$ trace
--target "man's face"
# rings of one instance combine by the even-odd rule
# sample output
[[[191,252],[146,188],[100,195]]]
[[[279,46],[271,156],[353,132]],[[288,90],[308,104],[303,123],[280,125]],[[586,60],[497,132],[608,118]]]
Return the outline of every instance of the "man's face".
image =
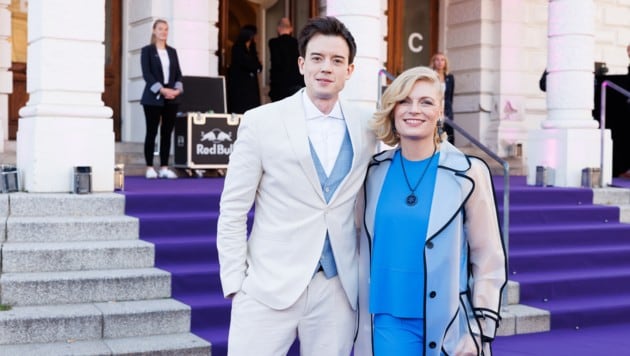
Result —
[[[349,47],[345,40],[340,36],[330,36],[317,34],[310,39],[307,44],[305,57],[299,57],[298,62],[300,71],[303,75],[307,93],[313,102],[320,101],[335,101],[338,97],[339,92],[344,88],[345,81],[349,79],[354,69],[354,64],[349,64]]]

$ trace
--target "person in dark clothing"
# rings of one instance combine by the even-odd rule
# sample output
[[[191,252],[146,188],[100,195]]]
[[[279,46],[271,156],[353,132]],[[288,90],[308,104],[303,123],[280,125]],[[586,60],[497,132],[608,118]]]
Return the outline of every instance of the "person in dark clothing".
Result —
[[[539,80],[539,89],[544,92],[546,92],[546,80],[548,73],[549,72],[545,69]]]
[[[154,21],[150,44],[141,49],[141,67],[145,85],[140,102],[145,113],[146,131],[144,146],[144,152],[146,164],[145,176],[147,179],[164,178],[172,179],[177,178],[177,174],[168,168],[168,164],[170,152],[171,138],[180,101],[180,96],[183,90],[182,74],[176,50],[167,45],[168,29],[168,23],[162,19]],[[153,165],[155,142],[159,128],[160,134],[160,168],[157,172]]]
[[[453,108],[453,96],[455,84],[454,76],[449,71],[448,59],[444,53],[438,52],[431,57],[431,68],[438,73],[443,91],[443,96],[444,116],[454,121]],[[449,142],[454,145],[454,131],[452,127],[446,123],[443,125]]]
[[[278,101],[293,94],[298,90],[304,86],[304,80],[299,71],[298,62],[299,52],[297,39],[292,36],[293,28],[289,19],[284,17],[279,20],[277,28],[278,37],[270,39],[268,42],[271,58],[270,81],[270,90],[269,95],[272,101]]]
[[[228,111],[232,113],[242,113],[261,104],[258,79],[258,74],[262,69],[262,65],[259,59],[256,47],[255,38],[257,31],[256,27],[252,25],[245,25],[240,31],[237,39],[232,48],[231,55],[231,64],[228,70]]]

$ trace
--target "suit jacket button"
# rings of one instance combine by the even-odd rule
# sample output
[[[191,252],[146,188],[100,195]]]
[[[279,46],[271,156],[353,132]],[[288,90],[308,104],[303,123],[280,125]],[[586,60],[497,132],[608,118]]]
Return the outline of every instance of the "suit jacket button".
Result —
[[[429,295],[430,298],[435,298],[437,293],[435,291],[431,291]]]
[[[429,345],[430,348],[432,349],[436,348],[437,344],[434,342],[430,342]]]
[[[427,242],[426,246],[428,249],[432,249],[434,246],[435,245],[431,242]]]

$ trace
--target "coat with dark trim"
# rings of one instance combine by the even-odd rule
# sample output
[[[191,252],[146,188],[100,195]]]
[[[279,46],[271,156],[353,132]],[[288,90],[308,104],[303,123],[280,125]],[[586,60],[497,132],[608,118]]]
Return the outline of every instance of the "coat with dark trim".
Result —
[[[489,170],[485,162],[475,157],[467,156],[448,142],[443,142],[439,148],[440,155],[424,250],[425,262],[425,296],[424,315],[425,345],[423,354],[428,356],[451,355],[490,355],[489,341],[494,338],[498,324],[502,290],[506,284],[506,255],[501,236],[493,187]],[[372,355],[372,317],[369,313],[369,281],[376,207],[381,189],[396,149],[375,154],[369,167],[359,205],[362,223],[360,238],[359,297],[359,332],[354,354],[364,356]],[[388,239],[380,235],[379,239]]]

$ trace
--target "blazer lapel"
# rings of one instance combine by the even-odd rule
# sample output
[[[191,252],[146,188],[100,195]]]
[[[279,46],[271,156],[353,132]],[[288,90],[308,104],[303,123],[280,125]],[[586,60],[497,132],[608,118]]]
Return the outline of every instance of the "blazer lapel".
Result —
[[[391,164],[391,160],[397,149],[394,149],[382,152],[375,156],[373,162],[371,162],[367,172],[369,179],[366,179],[366,184],[365,188],[366,194],[365,226],[369,236],[371,239],[374,235],[373,227],[374,227],[376,208],[383,184],[387,173]],[[374,198],[367,199],[367,195]]]
[[[353,106],[344,100],[340,102],[341,109],[349,136],[353,152],[352,161],[350,169],[329,201],[331,203],[341,194],[346,191],[345,186],[348,182],[351,174],[356,171],[356,165],[362,157],[363,153],[362,148],[364,144],[364,137],[362,133],[363,130],[360,113],[353,109]]]
[[[435,236],[444,226],[448,224],[455,215],[460,211],[474,188],[471,180],[465,176],[465,171],[469,169],[470,165],[466,157],[462,154],[451,149],[452,145],[447,142],[442,142],[440,150],[440,159],[436,179],[436,183],[432,201],[432,205],[427,234],[427,240]]]
[[[363,147],[363,138],[362,131],[363,129],[360,115],[352,109],[352,105],[348,104],[345,100],[341,102],[341,107],[344,118],[349,134],[352,146],[353,151],[352,168],[356,165],[358,155],[362,154],[361,147]]]
[[[290,97],[287,101],[287,106],[283,106],[282,109],[287,111],[279,113],[282,118],[288,139],[291,146],[300,165],[304,172],[307,179],[324,202],[325,201],[315,166],[311,154],[304,110],[302,102],[302,95],[304,88]]]

